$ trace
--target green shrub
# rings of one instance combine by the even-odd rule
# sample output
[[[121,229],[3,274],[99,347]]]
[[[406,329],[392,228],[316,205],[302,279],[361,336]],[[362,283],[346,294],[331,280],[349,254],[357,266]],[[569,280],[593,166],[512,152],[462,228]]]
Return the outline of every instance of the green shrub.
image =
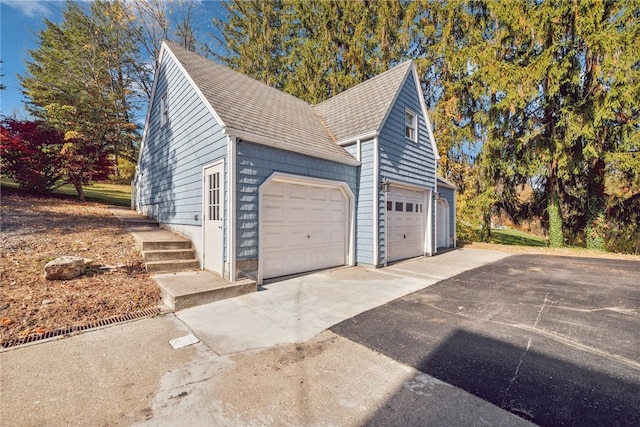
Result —
[[[607,224],[604,213],[600,213],[594,218],[590,222],[587,226],[585,239],[586,241],[586,248],[602,251],[606,251],[606,231],[608,227]]]
[[[474,228],[470,224],[457,220],[456,223],[456,238],[457,242],[462,243],[468,243],[474,241],[478,241],[480,237],[478,229]]]
[[[549,246],[558,248],[564,246],[564,238],[562,228],[562,219],[560,213],[560,209],[557,200],[549,205],[547,210],[549,218]]]

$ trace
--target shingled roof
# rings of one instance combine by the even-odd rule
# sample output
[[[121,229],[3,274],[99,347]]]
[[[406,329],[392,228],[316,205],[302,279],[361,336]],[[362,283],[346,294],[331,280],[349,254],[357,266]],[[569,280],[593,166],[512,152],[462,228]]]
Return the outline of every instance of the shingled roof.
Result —
[[[363,135],[374,133],[379,133],[390,108],[412,65],[412,61],[407,61],[398,65],[390,70],[357,85],[315,106],[315,111],[319,114],[338,142]]]
[[[234,135],[248,135],[260,137],[270,141],[283,143],[286,149],[312,154],[351,164],[358,163],[352,156],[336,143],[348,138],[379,131],[400,87],[403,83],[412,63],[407,61],[386,72],[366,81],[315,106],[245,75],[232,70],[170,42],[164,42],[171,54],[176,58],[225,126],[227,133]]]

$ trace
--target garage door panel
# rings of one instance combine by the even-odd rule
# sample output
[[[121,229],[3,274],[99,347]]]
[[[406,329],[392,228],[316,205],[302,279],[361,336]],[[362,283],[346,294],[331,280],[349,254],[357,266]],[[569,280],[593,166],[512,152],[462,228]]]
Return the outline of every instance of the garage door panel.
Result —
[[[310,200],[326,202],[324,201],[328,200],[327,194],[327,190],[326,188],[318,187],[308,187],[309,196],[308,194],[308,196]]]
[[[392,186],[390,191],[387,196],[388,203],[386,212],[387,218],[387,237],[388,241],[387,256],[389,261],[393,261],[413,257],[424,255],[425,223],[425,218],[423,210],[424,198],[425,192],[395,187]]]
[[[284,212],[282,206],[270,204],[265,204],[264,211],[265,221],[276,222],[281,222],[284,217]]]
[[[271,186],[269,190],[269,194],[265,194],[264,197],[266,198],[281,199],[284,197],[285,191],[285,187],[283,183],[274,182],[272,186]]]
[[[264,278],[274,277],[325,268],[344,264],[346,260],[346,250],[348,234],[348,201],[346,195],[338,188],[273,181],[264,188],[262,197],[265,209],[262,215],[263,238],[261,258]],[[279,210],[272,207],[274,203],[278,205]],[[276,196],[272,199],[272,190]]]
[[[294,206],[288,205],[286,206],[288,221],[295,223],[302,223],[306,221],[307,216],[307,212],[304,206]]]
[[[312,223],[320,223],[325,224],[326,220],[327,211],[321,207],[313,207],[308,210],[308,220]]]
[[[296,200],[298,199],[302,200],[308,198],[308,191],[306,186],[297,184],[285,184],[285,197],[292,200]]]

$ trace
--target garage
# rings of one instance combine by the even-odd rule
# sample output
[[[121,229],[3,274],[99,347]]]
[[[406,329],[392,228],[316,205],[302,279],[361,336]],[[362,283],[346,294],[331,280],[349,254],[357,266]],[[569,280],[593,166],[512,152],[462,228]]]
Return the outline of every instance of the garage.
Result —
[[[386,210],[388,224],[387,231],[388,246],[387,258],[389,262],[424,255],[425,221],[425,191],[409,189],[391,186],[387,195]]]
[[[261,206],[260,261],[263,279],[288,275],[348,264],[349,227],[350,209],[349,197],[342,185],[332,185],[316,180],[300,178],[294,180],[274,179],[263,185]]]

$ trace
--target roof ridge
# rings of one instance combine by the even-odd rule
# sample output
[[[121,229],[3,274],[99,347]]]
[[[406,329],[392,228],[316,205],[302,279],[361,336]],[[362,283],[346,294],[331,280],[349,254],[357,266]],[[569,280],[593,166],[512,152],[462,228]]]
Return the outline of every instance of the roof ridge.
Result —
[[[189,55],[200,61],[204,60],[209,62],[224,72],[230,72],[241,78],[250,80],[263,86],[269,90],[279,92],[277,93],[283,94],[300,102],[312,107],[313,105],[289,93],[263,82],[258,79],[238,71],[226,65],[217,63],[217,62],[209,58],[187,49],[172,41],[164,41],[175,55],[175,48],[177,48],[183,52],[180,53]]]
[[[288,150],[319,157],[312,152],[324,153],[324,158],[339,159],[347,164],[355,162],[354,157],[336,143],[336,138],[326,122],[316,112],[311,104],[299,98],[263,82],[182,47],[172,42],[165,42],[165,48],[184,71],[209,107],[225,126],[226,130],[239,135],[253,135],[256,143],[262,143],[276,147],[281,146]]]
[[[367,85],[393,72],[397,72],[404,67],[408,67],[414,60],[410,59],[399,63],[394,66],[386,71],[359,83],[331,97],[319,103],[311,105],[314,107],[319,106],[329,101],[334,100],[342,96],[351,92],[357,88],[362,88],[362,85]]]

